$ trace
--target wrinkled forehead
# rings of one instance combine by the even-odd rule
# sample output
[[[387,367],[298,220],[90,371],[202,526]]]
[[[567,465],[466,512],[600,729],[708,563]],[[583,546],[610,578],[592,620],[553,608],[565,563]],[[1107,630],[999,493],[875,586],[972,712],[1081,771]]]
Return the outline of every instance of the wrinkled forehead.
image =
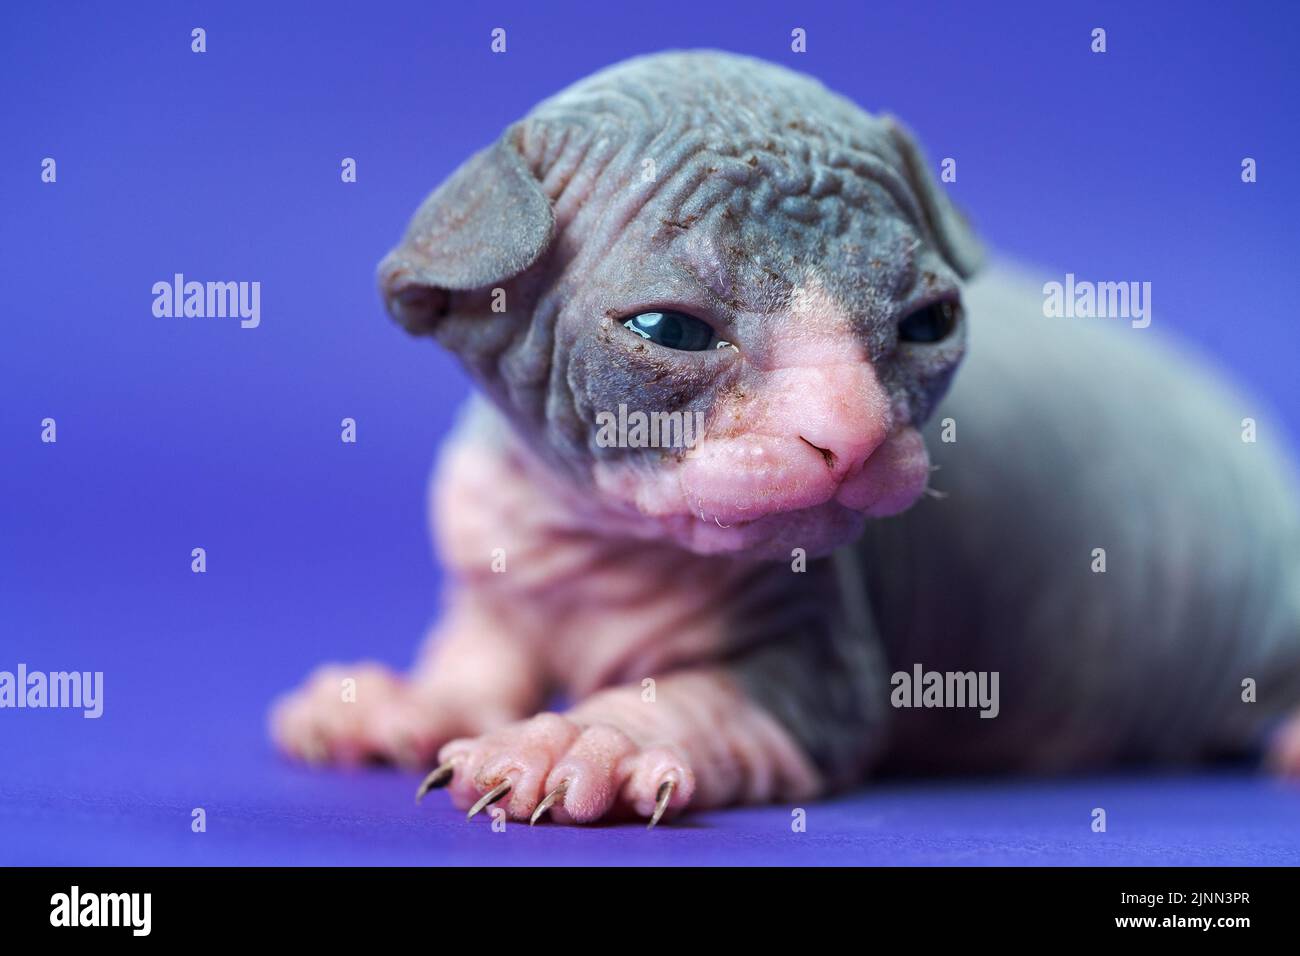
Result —
[[[674,269],[688,272],[733,309],[761,313],[784,309],[802,294],[818,288],[845,301],[845,305],[865,308],[872,303],[854,301],[866,294],[870,297],[903,294],[914,284],[922,243],[907,219],[883,190],[868,183],[863,191],[871,195],[849,198],[842,193],[806,204],[797,215],[751,191],[739,188],[722,210],[678,236],[660,236],[656,245]]]
[[[889,312],[893,304],[907,297],[924,275],[930,280],[949,271],[941,259],[930,252],[907,214],[879,182],[859,181],[790,203],[790,194],[774,199],[769,183],[761,179],[734,187],[706,204],[646,202],[620,232],[610,235],[597,230],[582,253],[581,273],[600,284],[610,297],[646,305],[674,303],[702,307],[719,316],[780,314],[815,300],[866,321]]]
[[[909,293],[921,277],[956,279],[925,237],[924,213],[906,172],[907,163],[888,124],[807,78],[775,66],[737,58],[669,54],[627,63],[588,78],[538,106],[525,121],[525,152],[555,207],[558,221],[575,253],[571,275],[580,283],[595,280],[612,295],[680,301],[689,290],[722,311],[764,314],[784,309],[803,291],[814,289],[849,313],[869,320]]]
[[[660,278],[695,279],[734,308],[767,312],[820,273],[824,282],[837,281],[841,294],[895,294],[913,284],[924,247],[920,208],[884,135],[876,136],[868,117],[860,113],[839,125],[792,121],[779,131],[771,124],[734,128],[734,118],[689,126],[680,112],[661,117],[667,130],[585,117],[550,113],[543,126],[532,126],[532,144],[550,143],[541,176],[572,242],[580,243],[584,269],[599,268],[599,259],[613,262],[603,281]],[[629,257],[637,257],[635,270],[628,271]]]

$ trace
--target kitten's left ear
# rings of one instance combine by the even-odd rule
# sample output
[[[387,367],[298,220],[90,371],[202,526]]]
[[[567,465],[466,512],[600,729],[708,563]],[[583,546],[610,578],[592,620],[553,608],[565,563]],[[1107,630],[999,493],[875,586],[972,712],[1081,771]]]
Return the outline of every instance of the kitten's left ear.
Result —
[[[979,268],[983,259],[983,250],[966,219],[948,197],[931,172],[923,152],[910,130],[895,117],[886,115],[883,119],[892,141],[902,160],[901,171],[906,178],[926,220],[926,224],[944,258],[963,279],[970,278]]]

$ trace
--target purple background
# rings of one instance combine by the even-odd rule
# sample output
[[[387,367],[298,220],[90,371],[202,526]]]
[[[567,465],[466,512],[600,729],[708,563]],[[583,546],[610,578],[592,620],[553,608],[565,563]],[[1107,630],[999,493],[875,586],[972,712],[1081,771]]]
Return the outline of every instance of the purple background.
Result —
[[[949,187],[994,249],[1061,274],[1152,281],[1156,326],[1201,345],[1281,411],[1259,414],[1262,426],[1300,431],[1294,279],[1300,193],[1293,51],[1300,7],[1274,4],[1013,4],[995,16],[978,3],[745,3],[523,4],[6,4],[0,15],[0,285],[7,297],[0,357],[0,669],[104,670],[107,713],[96,722],[69,711],[0,711],[0,863],[278,862],[1295,862],[1300,846],[1300,794],[1249,777],[889,786],[813,808],[806,840],[791,837],[786,807],[718,812],[649,836],[636,827],[569,832],[553,827],[494,842],[459,822],[441,797],[413,811],[408,774],[313,772],[279,762],[264,738],[266,704],[321,660],[371,657],[405,665],[438,603],[422,502],[433,451],[467,385],[460,371],[431,345],[407,339],[382,313],[372,271],[424,194],[542,96],[628,54],[715,45],[803,68],[871,110],[893,110],[916,129],[933,159],[957,157],[960,181]],[[151,285],[180,271],[197,280],[260,280],[262,327],[243,331],[234,320],[153,318]],[[1111,810],[1110,834],[1087,831],[1092,806]],[[189,808],[208,809],[209,833],[189,833]],[[1091,27],[1108,28],[1109,53],[1089,53]],[[1241,157],[1258,159],[1260,183],[1240,183]],[[509,53],[489,53],[489,30],[507,28]],[[808,29],[808,54],[789,52],[791,27]],[[339,442],[342,417],[359,421],[359,444]],[[207,548],[208,574],[190,573],[190,548]],[[207,28],[208,53],[190,53],[191,27]],[[39,442],[43,417],[58,419],[58,444]],[[359,182],[340,183],[342,157],[357,159]],[[58,184],[40,182],[40,161],[58,160]]]

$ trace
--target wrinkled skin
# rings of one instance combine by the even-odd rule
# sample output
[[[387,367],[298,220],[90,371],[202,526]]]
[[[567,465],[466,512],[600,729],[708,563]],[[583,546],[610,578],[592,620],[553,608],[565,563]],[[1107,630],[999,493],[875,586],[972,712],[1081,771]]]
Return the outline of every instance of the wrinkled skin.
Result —
[[[499,807],[524,820],[554,791],[551,819],[576,822],[683,807],[808,798],[876,771],[1068,770],[1131,761],[1174,763],[1268,751],[1283,770],[1300,770],[1300,730],[1286,719],[1300,697],[1300,523],[1291,475],[1280,451],[1240,442],[1240,419],[1257,410],[1145,334],[1042,318],[1037,288],[1002,271],[974,280],[980,254],[968,228],[933,181],[910,134],[892,119],[871,116],[807,78],[756,60],[706,51],[641,58],[608,69],[547,100],[464,166],[419,209],[404,240],[380,266],[381,289],[395,319],[456,353],[483,388],[446,448],[432,484],[434,534],[450,580],[446,614],[408,676],[369,664],[325,669],[275,708],[272,733],[286,752],[307,758],[449,764],[448,792],[462,808],[507,782]],[[889,674],[920,662],[926,669],[1000,672],[1001,714],[988,721],[965,709],[891,709]],[[605,447],[597,418],[620,407],[700,415],[707,427],[693,449]],[[680,352],[623,327],[630,316],[670,308],[706,321],[722,347]],[[900,324],[936,303],[951,303],[955,322],[938,341],[909,341]],[[559,693],[576,703],[563,713],[535,714]],[[1094,547],[1107,548],[1108,573],[1090,570]],[[1259,682],[1259,701],[1241,701],[1242,679]],[[959,440],[939,442],[936,425],[953,420]],[[341,680],[357,679],[356,702],[340,701]]]

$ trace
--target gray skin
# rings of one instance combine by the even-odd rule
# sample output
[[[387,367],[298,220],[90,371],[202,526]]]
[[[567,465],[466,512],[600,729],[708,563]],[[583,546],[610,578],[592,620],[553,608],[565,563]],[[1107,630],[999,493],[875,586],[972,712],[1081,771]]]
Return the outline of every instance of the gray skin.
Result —
[[[413,334],[430,334],[464,361],[495,409],[486,428],[507,427],[565,483],[592,492],[592,462],[610,459],[647,472],[664,467],[663,452],[597,447],[595,413],[619,404],[710,413],[743,387],[724,362],[695,362],[645,346],[619,328],[628,303],[680,297],[684,270],[709,288],[713,316],[762,316],[736,328],[760,348],[791,334],[783,312],[810,267],[853,318],[853,330],[902,419],[925,427],[937,492],[896,517],[871,520],[853,543],[821,556],[795,584],[787,566],[799,533],[755,542],[749,552],[780,561],[730,612],[733,636],[715,654],[792,734],[831,785],[855,779],[869,763],[882,771],[1062,771],[1131,762],[1177,763],[1253,753],[1300,701],[1300,520],[1293,474],[1265,408],[1222,387],[1203,367],[1162,341],[1158,329],[1136,330],[1121,320],[1043,318],[1040,286],[1001,268],[976,276],[981,254],[965,222],[947,201],[906,129],[890,118],[873,117],[804,76],[745,57],[700,51],[639,58],[598,73],[543,103],[455,173],[418,211],[403,242],[380,266],[381,287],[391,313]],[[889,675],[919,662],[928,670],[999,671],[1002,705],[997,719],[979,719],[973,709],[891,709]],[[896,324],[922,301],[959,294],[965,314],[957,335],[931,349],[898,349]],[[1261,422],[1258,443],[1241,441],[1246,416]],[[1258,702],[1242,702],[1245,678],[1258,681]],[[506,291],[508,311],[492,311],[492,289]],[[1106,573],[1092,571],[1094,548],[1106,549]],[[939,440],[945,418],[955,421],[957,441]]]

